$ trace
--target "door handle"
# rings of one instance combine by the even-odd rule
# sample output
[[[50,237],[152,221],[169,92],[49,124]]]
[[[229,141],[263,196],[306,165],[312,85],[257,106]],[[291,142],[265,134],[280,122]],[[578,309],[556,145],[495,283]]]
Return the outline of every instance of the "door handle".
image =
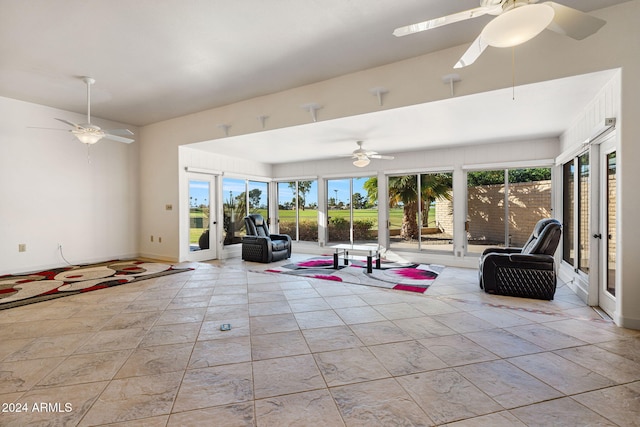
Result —
[[[602,237],[602,235],[600,234],[593,234],[593,237],[596,238],[601,239]]]

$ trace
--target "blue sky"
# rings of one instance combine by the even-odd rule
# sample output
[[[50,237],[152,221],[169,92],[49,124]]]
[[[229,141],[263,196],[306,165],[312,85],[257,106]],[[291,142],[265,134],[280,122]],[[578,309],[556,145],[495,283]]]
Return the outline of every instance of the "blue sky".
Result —
[[[349,185],[349,178],[344,179],[328,180],[328,198],[335,198],[336,194],[335,190],[337,190],[337,197],[339,202],[348,203],[350,194]],[[288,187],[288,183],[279,183],[279,199],[282,201],[291,201],[293,198],[293,191]],[[363,178],[354,178],[353,183],[353,192],[362,194],[364,196],[368,195],[366,191],[363,187],[364,182],[369,178],[367,177]],[[317,203],[317,181],[312,188],[311,192],[307,194],[307,204],[312,203]]]
[[[189,195],[191,200],[197,200],[198,205],[209,202],[209,182],[205,181],[189,180]],[[339,202],[347,203],[349,199],[349,178],[341,179],[329,180],[329,198],[335,198],[337,189],[337,197]],[[245,180],[239,179],[232,179],[226,178],[223,182],[223,200],[229,199],[229,191],[233,191],[233,198],[245,191]],[[279,183],[278,188],[280,201],[291,201],[293,198],[293,191],[288,187],[287,183]],[[366,196],[367,194],[362,185],[369,178],[353,178],[353,192]],[[307,204],[313,203],[317,204],[317,182],[314,182],[312,189],[307,195]],[[259,186],[263,191],[261,203],[266,204],[266,188],[265,183],[255,183],[250,180],[250,189]]]

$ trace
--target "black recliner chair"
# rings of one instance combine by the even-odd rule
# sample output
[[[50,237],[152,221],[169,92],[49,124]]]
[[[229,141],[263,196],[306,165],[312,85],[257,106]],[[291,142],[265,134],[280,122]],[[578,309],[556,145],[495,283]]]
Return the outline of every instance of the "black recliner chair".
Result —
[[[242,239],[242,260],[266,263],[290,258],[291,254],[292,239],[287,234],[270,234],[266,223],[263,217],[259,214],[251,214],[244,218],[247,233]]]
[[[555,253],[561,237],[561,223],[555,219],[541,219],[536,225],[530,237],[522,248],[489,248],[484,250],[479,262],[479,273],[480,287],[488,293],[511,296],[550,300],[554,297],[556,286],[556,274],[553,254]]]

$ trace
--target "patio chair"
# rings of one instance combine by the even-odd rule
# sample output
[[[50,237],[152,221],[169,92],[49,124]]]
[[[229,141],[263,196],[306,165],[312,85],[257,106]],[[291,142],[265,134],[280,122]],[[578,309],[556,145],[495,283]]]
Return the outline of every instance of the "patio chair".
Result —
[[[251,214],[244,218],[247,233],[242,239],[242,260],[266,263],[290,258],[292,242],[290,236],[283,234],[271,234],[263,217],[259,214]]]
[[[536,225],[530,237],[522,248],[491,248],[485,249],[479,261],[479,275],[480,287],[488,293],[510,296],[550,300],[554,297],[556,286],[556,274],[553,254],[556,250],[560,240],[561,232],[561,223],[555,219],[541,219]]]

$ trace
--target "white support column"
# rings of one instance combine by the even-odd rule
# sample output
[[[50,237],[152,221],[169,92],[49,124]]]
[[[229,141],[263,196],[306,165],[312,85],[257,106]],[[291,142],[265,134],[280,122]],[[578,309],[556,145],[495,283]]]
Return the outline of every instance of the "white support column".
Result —
[[[467,176],[466,171],[462,169],[460,165],[457,165],[454,170],[453,177],[453,205],[454,227],[454,257],[460,259],[466,255],[467,249],[467,235],[465,226],[467,218]]]
[[[385,248],[388,248],[390,243],[389,238],[389,229],[388,225],[389,217],[389,204],[388,185],[387,178],[383,171],[379,171],[377,176],[378,184],[378,226],[379,230],[378,235],[378,244]]]

